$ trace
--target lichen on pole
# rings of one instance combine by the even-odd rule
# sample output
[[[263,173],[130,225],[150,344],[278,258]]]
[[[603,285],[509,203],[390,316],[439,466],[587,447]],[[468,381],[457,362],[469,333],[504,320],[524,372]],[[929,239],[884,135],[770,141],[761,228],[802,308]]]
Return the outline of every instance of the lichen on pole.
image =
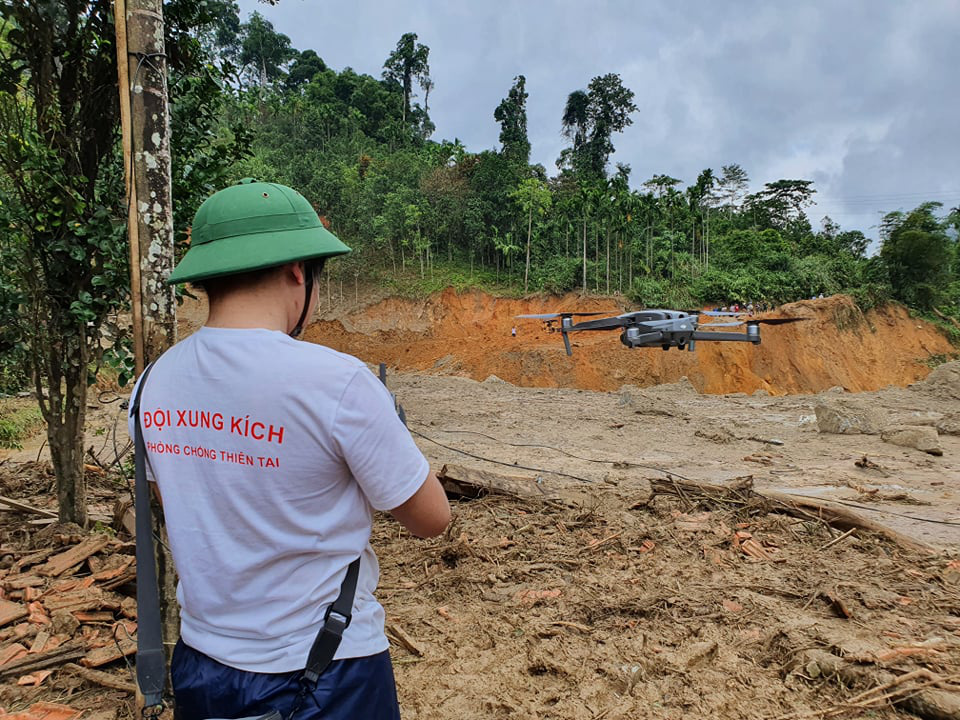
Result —
[[[171,173],[171,151],[163,16],[161,0],[126,0],[126,34],[130,89],[132,168],[132,184],[139,243],[139,264],[142,328],[135,328],[134,332],[142,332],[144,360],[149,363],[176,341],[175,298],[173,289],[164,282],[174,266],[174,247]]]

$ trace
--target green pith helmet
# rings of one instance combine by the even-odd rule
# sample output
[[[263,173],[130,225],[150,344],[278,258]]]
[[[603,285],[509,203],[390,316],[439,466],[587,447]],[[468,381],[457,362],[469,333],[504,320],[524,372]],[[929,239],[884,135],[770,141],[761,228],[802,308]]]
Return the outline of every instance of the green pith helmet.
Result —
[[[283,185],[260,182],[247,178],[214,194],[201,205],[196,214],[192,228],[190,249],[173,270],[167,282],[175,284],[269,268],[289,262],[342,255],[352,251],[323,226],[316,212],[301,194]]]

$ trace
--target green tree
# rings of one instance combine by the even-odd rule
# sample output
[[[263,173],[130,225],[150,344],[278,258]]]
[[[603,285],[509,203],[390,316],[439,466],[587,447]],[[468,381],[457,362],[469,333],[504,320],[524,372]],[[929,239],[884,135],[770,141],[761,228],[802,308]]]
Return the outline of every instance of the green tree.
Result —
[[[254,80],[261,89],[283,78],[286,74],[285,67],[296,55],[289,37],[276,31],[271,23],[255,11],[246,23],[240,25],[240,38],[239,61],[241,71]]]
[[[746,198],[748,212],[752,215],[755,225],[785,229],[798,222],[806,219],[803,209],[813,203],[812,198],[816,191],[812,186],[814,181],[781,179],[771,183],[766,183],[762,190]]]
[[[928,202],[905,215],[901,213],[888,215],[884,220],[890,234],[883,241],[880,254],[887,268],[894,296],[909,305],[924,309],[933,308],[953,278],[951,273],[952,247],[943,223],[934,214],[935,210],[941,207],[940,203]]]
[[[0,16],[8,29],[0,73],[0,261],[4,278],[0,292],[12,281],[16,286],[18,313],[12,328],[20,345],[28,348],[27,364],[44,419],[57,483],[60,520],[86,523],[86,503],[83,473],[83,434],[89,373],[99,364],[104,348],[120,357],[125,353],[110,320],[128,307],[128,257],[124,234],[127,211],[123,203],[123,167],[117,139],[119,102],[112,8],[108,2],[0,1]],[[210,119],[210,93],[221,94],[217,83],[189,83],[184,76],[209,76],[209,59],[190,31],[213,22],[212,10],[198,3],[171,3],[165,45],[173,75],[170,86],[183,114],[182,139],[199,143],[181,156],[181,161],[218,141],[229,147],[230,139],[218,135],[211,122],[199,134],[195,129]],[[173,192],[185,202],[179,208],[181,216],[191,216],[198,196],[218,181],[209,167],[192,168],[180,162]],[[212,152],[229,166],[234,158]]]
[[[618,74],[611,73],[592,79],[588,87],[589,102],[588,112],[591,129],[589,141],[589,170],[598,177],[605,175],[607,163],[610,155],[615,151],[612,141],[613,133],[622,131],[633,123],[630,114],[638,110],[633,101],[634,93],[623,85]]]
[[[533,224],[534,216],[541,217],[551,205],[551,194],[545,183],[537,178],[528,178],[523,180],[510,196],[521,210],[527,217],[526,259],[524,277],[524,292],[528,291]]]
[[[502,153],[513,163],[524,168],[529,164],[530,144],[527,132],[527,121],[526,102],[528,95],[525,89],[525,79],[524,75],[517,75],[506,99],[505,97],[494,111],[494,118],[502,126],[499,138],[502,145]]]
[[[429,48],[417,42],[417,35],[413,33],[404,33],[397,44],[396,48],[388,57],[384,64],[383,78],[390,82],[400,83],[403,91],[402,122],[405,124],[410,113],[410,103],[414,78],[423,86],[429,79],[430,70],[428,62],[429,56]]]
[[[749,185],[749,177],[745,170],[739,164],[722,165],[721,176],[717,182],[715,196],[720,205],[726,209],[729,216],[739,208],[739,204]]]

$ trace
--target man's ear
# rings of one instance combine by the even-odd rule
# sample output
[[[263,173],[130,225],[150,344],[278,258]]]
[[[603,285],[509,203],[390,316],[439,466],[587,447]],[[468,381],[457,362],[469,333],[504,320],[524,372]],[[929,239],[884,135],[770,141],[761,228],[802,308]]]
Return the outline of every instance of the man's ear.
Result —
[[[305,264],[301,261],[295,261],[284,266],[284,275],[288,274],[295,281],[297,285],[304,285],[306,281]]]

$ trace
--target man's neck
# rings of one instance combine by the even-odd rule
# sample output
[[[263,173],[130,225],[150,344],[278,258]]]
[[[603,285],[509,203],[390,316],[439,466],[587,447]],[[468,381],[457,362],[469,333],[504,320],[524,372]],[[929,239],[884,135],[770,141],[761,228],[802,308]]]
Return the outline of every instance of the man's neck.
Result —
[[[207,320],[204,326],[216,328],[249,329],[263,329],[280,331],[285,333],[289,332],[287,312],[275,298],[270,298],[258,293],[234,293],[211,302]]]

